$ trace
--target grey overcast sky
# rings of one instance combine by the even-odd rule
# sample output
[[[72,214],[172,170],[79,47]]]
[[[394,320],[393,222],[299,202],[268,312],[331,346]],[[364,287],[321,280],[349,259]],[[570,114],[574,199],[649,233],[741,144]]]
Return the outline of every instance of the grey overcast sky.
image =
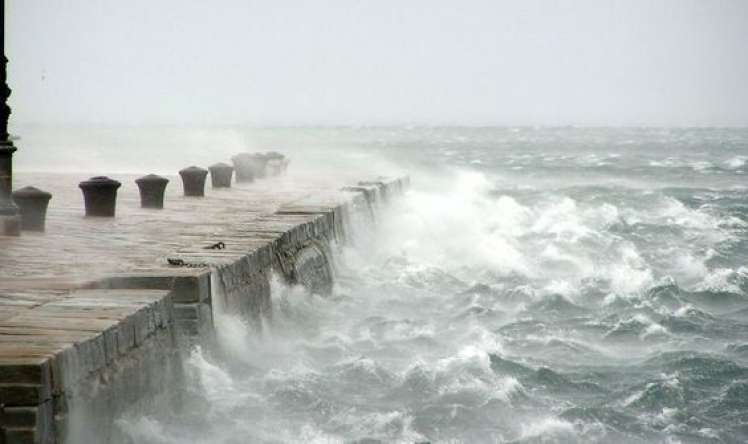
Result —
[[[343,125],[430,124],[508,125],[603,125],[748,126],[748,0],[483,0],[263,0],[6,0],[6,36],[14,123],[79,124],[164,124]]]

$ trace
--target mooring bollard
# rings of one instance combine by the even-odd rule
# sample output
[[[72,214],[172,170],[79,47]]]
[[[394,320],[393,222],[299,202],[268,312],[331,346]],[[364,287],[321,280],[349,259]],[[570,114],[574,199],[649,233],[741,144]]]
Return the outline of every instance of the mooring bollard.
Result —
[[[107,217],[115,217],[117,191],[122,183],[104,176],[97,176],[82,182],[79,185],[84,195],[86,216]]]
[[[50,193],[43,191],[31,186],[29,186],[16,190],[12,194],[13,199],[19,208],[21,216],[21,229],[29,231],[37,231],[41,232],[45,231],[45,221],[49,200],[53,197]]]
[[[284,156],[283,154],[273,151],[269,151],[264,156],[266,160],[266,167],[265,165],[266,174],[270,176],[277,176],[281,174],[283,170]]]
[[[254,172],[252,165],[253,161],[252,155],[248,153],[241,153],[232,157],[231,159],[233,163],[237,182],[253,182],[255,177]]]
[[[200,197],[204,196],[205,183],[208,172],[206,169],[194,166],[192,166],[179,171],[179,173],[183,182],[184,195],[189,196]]]
[[[142,209],[143,208],[163,209],[164,205],[164,200],[165,190],[169,180],[163,177],[154,174],[150,174],[134,180],[139,188]]]
[[[267,173],[266,169],[269,158],[266,154],[262,153],[256,153],[252,155],[252,160],[251,164],[255,177],[262,178],[266,177]]]
[[[266,176],[276,176],[280,175],[282,168],[282,161],[278,159],[268,159],[266,166]]]
[[[231,187],[232,176],[234,169],[233,167],[225,163],[218,163],[208,167],[211,175],[212,187],[215,188],[226,188]]]

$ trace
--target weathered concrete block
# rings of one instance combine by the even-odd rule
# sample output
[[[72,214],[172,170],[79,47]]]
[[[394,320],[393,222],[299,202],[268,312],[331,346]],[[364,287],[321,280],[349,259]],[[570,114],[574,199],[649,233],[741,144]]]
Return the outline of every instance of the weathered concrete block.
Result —
[[[189,337],[199,340],[210,339],[213,334],[214,322],[212,310],[211,306],[205,303],[175,303],[174,307],[176,324],[180,332]]]
[[[38,366],[36,362],[17,366],[9,365],[7,358],[4,363],[0,358],[0,371],[5,370],[0,376],[0,438],[0,442],[7,443],[54,443],[52,401],[50,389],[49,376],[45,377],[45,373],[49,374],[49,367],[47,361]],[[36,379],[41,376],[42,384],[22,383],[18,384],[9,382],[7,377],[16,375],[17,370],[24,373],[25,377],[14,379]]]
[[[0,430],[0,442],[7,444],[50,444],[59,442],[60,438],[55,432],[54,427],[54,423],[51,400],[39,405],[31,407],[4,408]]]
[[[153,330],[150,324],[150,318],[147,309],[142,309],[137,312],[131,316],[133,324],[134,330],[135,346],[139,346],[143,344],[145,340]]]
[[[115,275],[98,281],[94,284],[94,288],[113,289],[142,289],[171,290],[171,299],[175,302],[183,303],[207,301],[210,299],[210,270],[204,269],[202,270],[182,270],[171,272],[136,273]]]
[[[88,340],[75,344],[75,346],[78,350],[78,353],[81,358],[82,370],[87,373],[91,373],[103,368],[106,364],[106,360],[105,343],[103,334],[100,334]]]
[[[5,383],[24,383],[44,385],[50,385],[51,381],[50,363],[48,357],[44,356],[32,356],[4,355],[0,354],[0,382]]]
[[[153,312],[154,322],[157,329],[168,328],[173,321],[173,292],[171,292],[172,297],[167,298],[156,302],[153,306]]]
[[[297,252],[294,257],[293,278],[298,284],[302,285],[312,293],[322,295],[329,295],[332,291],[333,279],[331,266],[328,258],[323,249],[318,245],[314,244],[310,244]]]
[[[209,305],[200,303],[192,303],[190,304],[177,304],[175,307],[175,316],[181,320],[197,320],[204,321],[212,317],[211,307]]]
[[[66,388],[73,386],[79,381],[84,373],[81,356],[74,344],[69,344],[51,359],[52,387],[52,392],[54,397],[59,397],[63,394]]]
[[[35,384],[0,383],[0,399],[5,406],[22,406],[37,405],[51,398],[50,386]]]
[[[102,335],[105,347],[104,349],[105,353],[105,359],[106,365],[111,365],[118,356],[117,342],[118,338],[118,331],[116,325],[110,328],[105,330]]]
[[[45,420],[43,412],[40,416],[39,411],[42,407],[43,401],[37,404],[15,407],[7,403],[3,410],[3,423],[6,428],[27,429],[34,429],[40,426],[40,421]]]
[[[270,317],[272,306],[270,298],[269,269],[258,269],[253,266],[256,262],[251,254],[231,265],[221,267],[216,270],[217,276],[216,284],[225,310],[232,313],[237,313],[242,315],[256,326],[260,325],[260,317]]]
[[[135,329],[132,318],[127,318],[116,326],[116,336],[117,352],[119,356],[123,356],[127,354],[130,349],[134,348],[136,344],[135,333]]]

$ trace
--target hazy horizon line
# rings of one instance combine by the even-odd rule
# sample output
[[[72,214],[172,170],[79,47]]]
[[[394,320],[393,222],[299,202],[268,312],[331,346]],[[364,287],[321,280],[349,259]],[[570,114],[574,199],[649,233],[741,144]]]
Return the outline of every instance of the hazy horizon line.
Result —
[[[126,123],[56,123],[34,122],[11,122],[9,127],[38,127],[61,128],[94,128],[98,129],[113,128],[231,128],[254,129],[389,129],[393,128],[406,129],[436,128],[503,129],[721,129],[748,130],[748,124],[742,125],[653,125],[647,124],[625,125],[557,124],[477,124],[457,123],[441,124],[419,123],[361,124],[325,124],[315,123],[293,124],[272,124],[228,123],[224,124],[212,123],[199,124],[193,123],[150,123],[146,124]]]

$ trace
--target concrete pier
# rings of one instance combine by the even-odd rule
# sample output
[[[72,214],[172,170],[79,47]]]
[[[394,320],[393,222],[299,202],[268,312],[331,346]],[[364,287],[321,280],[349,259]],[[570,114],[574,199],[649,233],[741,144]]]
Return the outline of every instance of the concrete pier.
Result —
[[[316,177],[281,176],[223,189],[207,189],[205,198],[183,197],[178,180],[171,178],[163,210],[142,209],[135,176],[109,175],[123,183],[119,193],[116,218],[85,218],[77,182],[89,175],[18,174],[18,184],[31,184],[56,192],[47,215],[47,232],[16,237],[0,237],[0,442],[39,443],[69,442],[86,435],[103,443],[112,439],[111,420],[123,411],[161,393],[181,377],[181,351],[194,342],[213,347],[213,297],[222,297],[221,307],[242,315],[259,330],[262,318],[272,319],[270,277],[275,272],[290,283],[303,285],[314,292],[327,293],[333,285],[328,253],[332,242],[343,240],[352,223],[372,217],[376,206],[404,191],[408,184],[407,178],[340,181]],[[102,418],[94,424],[76,425],[75,412],[91,412]],[[87,430],[72,430],[78,425]]]

